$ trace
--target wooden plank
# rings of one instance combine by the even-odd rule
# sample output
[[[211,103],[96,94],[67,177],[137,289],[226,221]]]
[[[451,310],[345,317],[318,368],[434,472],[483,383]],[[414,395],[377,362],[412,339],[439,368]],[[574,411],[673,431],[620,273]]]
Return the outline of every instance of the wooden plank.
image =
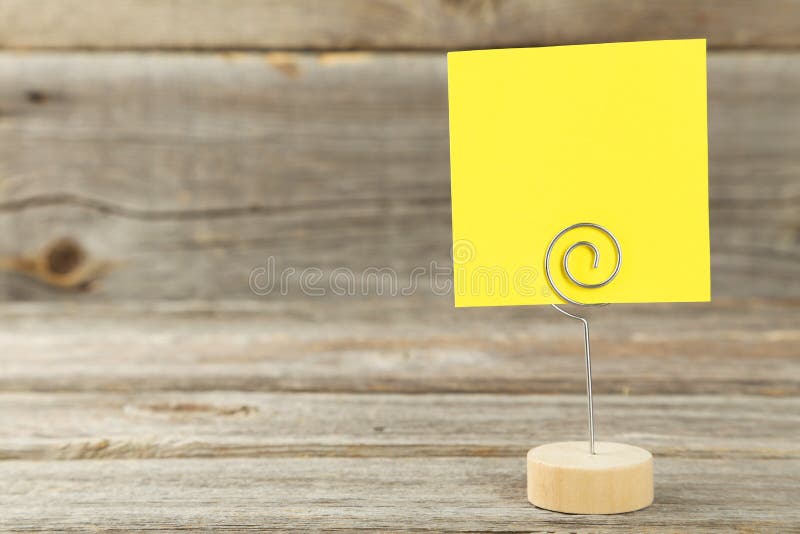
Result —
[[[0,233],[0,268],[34,275],[34,282],[16,274],[0,276],[0,286],[6,300],[74,298],[62,288],[83,289],[82,299],[255,299],[248,282],[250,274],[275,256],[278,270],[320,268],[326,277],[341,266],[361,275],[367,267],[390,267],[406,280],[415,267],[449,267],[450,223],[445,57],[433,54],[242,54],[214,55],[192,54],[28,54],[0,53]],[[800,268],[796,236],[800,218],[796,205],[800,151],[800,54],[796,53],[712,53],[709,62],[712,277],[714,295],[800,295]],[[42,276],[40,251],[64,235],[73,239],[92,261],[84,271]],[[295,282],[288,297],[303,297]]]
[[[598,435],[650,447],[656,454],[656,502],[643,512],[608,517],[559,515],[533,508],[524,499],[524,449],[545,440],[572,439],[584,431],[583,395],[456,394],[457,387],[531,382],[582,385],[579,328],[559,315],[518,308],[453,310],[448,299],[317,299],[309,301],[132,303],[123,305],[34,303],[0,306],[0,411],[5,415],[0,434],[0,494],[4,495],[0,529],[47,531],[178,529],[232,530],[337,529],[488,531],[763,531],[790,532],[798,522],[800,362],[797,357],[797,299],[720,299],[709,305],[614,306],[599,310],[593,320],[597,371],[634,379],[632,395],[598,395],[596,407]],[[373,392],[369,395],[334,393],[269,393],[273,387],[289,389],[316,388]],[[658,395],[643,372],[662,375],[661,387],[684,391],[678,395]],[[405,383],[413,395],[376,393]],[[689,395],[705,388],[727,392],[718,396]],[[762,388],[760,396],[741,396],[747,388]],[[428,385],[448,394],[422,394]]]
[[[668,532],[793,531],[800,522],[797,481],[800,476],[800,460],[704,460],[671,458],[655,459],[655,505],[632,515],[588,516],[558,514],[534,508],[526,502],[524,461],[519,458],[271,458],[214,460],[203,459],[118,461],[44,462],[9,461],[0,463],[0,490],[5,498],[0,526],[22,530],[50,531],[102,529],[134,530],[155,529],[175,530],[179,529],[284,530],[290,527],[311,530],[353,529],[462,531],[587,532],[641,531]]]
[[[205,0],[200,4],[191,0],[4,0],[0,1],[0,46],[23,48],[176,49],[184,48],[309,49],[453,49],[544,45],[696,37],[708,37],[713,47],[792,47],[800,44],[800,7],[791,0],[764,0],[757,2],[742,0],[607,0],[588,2],[573,0],[554,2],[543,0],[471,0],[463,1],[431,0]]]
[[[507,456],[522,458],[530,447],[547,442],[584,439],[586,431],[584,395],[528,396],[457,394],[384,395],[215,392],[203,393],[118,393],[51,394],[0,393],[4,424],[0,431],[0,459],[62,460],[212,457],[370,457]],[[730,396],[598,396],[595,400],[595,417],[598,439],[630,443],[646,448],[659,457],[743,459],[799,459],[800,399]]]
[[[581,326],[548,308],[480,309],[453,309],[450,299],[375,298],[341,299],[276,300],[245,306],[235,303],[182,303],[126,308],[67,304],[2,308],[0,327],[0,391],[80,392],[85,391],[151,392],[162,391],[248,391],[542,393],[584,393]],[[702,394],[792,396],[800,394],[798,300],[719,300],[711,304],[612,306],[593,312],[594,388],[598,393],[647,394]]]

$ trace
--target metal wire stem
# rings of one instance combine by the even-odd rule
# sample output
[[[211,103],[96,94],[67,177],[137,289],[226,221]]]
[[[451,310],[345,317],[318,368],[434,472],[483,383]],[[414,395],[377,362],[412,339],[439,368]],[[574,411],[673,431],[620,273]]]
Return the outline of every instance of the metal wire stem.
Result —
[[[620,269],[622,261],[621,247],[615,236],[606,228],[594,223],[577,223],[563,229],[552,239],[547,249],[545,257],[545,271],[548,282],[556,294],[569,303],[585,307],[605,306],[605,303],[591,304],[586,304],[568,297],[558,288],[554,282],[550,268],[550,257],[555,243],[566,233],[576,228],[583,227],[593,228],[607,235],[614,244],[617,259],[614,271],[609,277],[598,283],[585,283],[578,280],[574,277],[569,268],[569,258],[571,253],[580,246],[586,246],[592,250],[594,257],[592,267],[598,268],[600,253],[596,245],[588,241],[579,241],[569,246],[565,252],[562,261],[563,270],[569,280],[578,286],[585,288],[592,289],[603,287],[612,281],[617,275]],[[589,325],[586,318],[569,312],[554,303],[552,306],[561,313],[571,318],[581,321],[584,329],[585,364],[590,454],[595,455],[592,383],[591,356]]]
[[[591,355],[589,331],[589,326],[588,322],[585,318],[568,312],[557,305],[551,304],[555,309],[567,316],[578,320],[582,322],[584,329],[585,364],[588,419],[590,452],[593,456],[595,453],[595,445],[594,431],[593,408],[592,382],[591,359]]]

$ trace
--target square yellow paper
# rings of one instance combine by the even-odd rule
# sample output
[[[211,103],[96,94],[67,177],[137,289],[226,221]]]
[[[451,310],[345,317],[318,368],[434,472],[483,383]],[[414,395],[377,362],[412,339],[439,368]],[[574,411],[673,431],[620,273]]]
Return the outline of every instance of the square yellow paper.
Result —
[[[459,52],[448,53],[455,305],[459,307],[544,304],[564,302],[552,290],[544,272],[545,253],[553,237],[571,224],[589,222],[601,225],[617,237],[623,258],[617,276],[607,286],[588,290],[567,280],[561,262],[570,243],[592,241],[599,252],[597,269],[592,267],[593,253],[587,245],[576,246],[569,259],[569,270],[578,281],[597,284],[612,274],[617,260],[612,240],[594,228],[578,228],[562,236],[554,246],[550,263],[554,283],[568,297],[583,303],[710,301],[705,40],[662,41]]]

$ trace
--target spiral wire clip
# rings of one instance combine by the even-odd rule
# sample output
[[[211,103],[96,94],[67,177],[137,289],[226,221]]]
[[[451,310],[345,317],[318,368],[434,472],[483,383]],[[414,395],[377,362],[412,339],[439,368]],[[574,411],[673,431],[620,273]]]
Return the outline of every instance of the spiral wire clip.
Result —
[[[589,289],[601,288],[613,281],[619,272],[622,262],[622,252],[619,242],[612,232],[600,225],[588,222],[583,222],[568,226],[555,235],[548,246],[545,257],[545,270],[547,281],[555,293],[565,301],[571,304],[586,307],[606,306],[606,303],[590,304],[582,303],[567,296],[558,288],[553,279],[550,266],[550,260],[553,249],[557,241],[569,231],[579,228],[593,228],[605,234],[614,244],[616,255],[616,263],[613,272],[603,281],[596,283],[585,283],[575,278],[569,268],[569,257],[576,248],[583,246],[588,247],[593,252],[593,259],[592,268],[598,268],[600,257],[600,251],[595,244],[589,241],[578,241],[570,245],[565,252],[562,261],[563,272],[569,280],[577,286]],[[554,308],[564,315],[582,322],[584,329],[584,339],[586,382],[589,434],[590,454],[595,455],[595,449],[591,365],[591,351],[589,331],[589,325],[586,318],[569,312],[558,305],[552,304]]]

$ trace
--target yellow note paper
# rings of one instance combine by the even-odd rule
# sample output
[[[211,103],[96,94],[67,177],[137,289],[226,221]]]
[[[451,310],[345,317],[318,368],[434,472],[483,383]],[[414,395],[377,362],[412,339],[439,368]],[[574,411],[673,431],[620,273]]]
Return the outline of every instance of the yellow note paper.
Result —
[[[662,41],[457,52],[448,53],[453,229],[454,290],[456,306],[530,305],[565,302],[552,287],[581,303],[708,301],[710,297],[705,40]],[[566,232],[552,245],[550,266],[552,285],[545,274],[545,254],[554,236],[575,223],[593,223],[609,231],[618,241],[621,257],[616,275],[605,287],[583,288],[568,278],[562,260],[572,244],[585,242],[572,248],[567,266],[575,281],[598,285],[613,275],[619,259],[613,240],[600,229],[585,225]]]

